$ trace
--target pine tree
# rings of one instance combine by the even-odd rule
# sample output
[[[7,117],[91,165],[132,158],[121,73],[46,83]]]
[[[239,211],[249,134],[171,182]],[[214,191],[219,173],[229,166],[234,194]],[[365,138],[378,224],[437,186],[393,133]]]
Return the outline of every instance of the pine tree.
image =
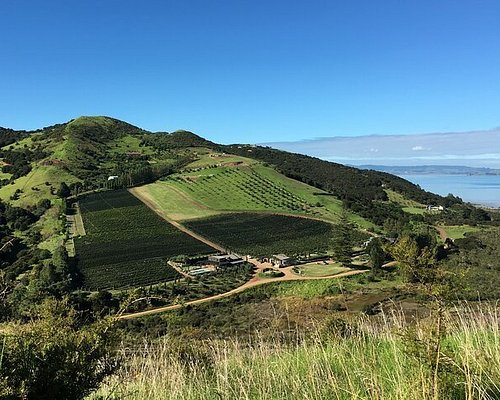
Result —
[[[332,248],[336,261],[347,267],[351,265],[352,244],[353,238],[353,228],[351,224],[348,219],[347,211],[343,209],[339,217],[339,222],[335,225],[333,229],[332,240]]]

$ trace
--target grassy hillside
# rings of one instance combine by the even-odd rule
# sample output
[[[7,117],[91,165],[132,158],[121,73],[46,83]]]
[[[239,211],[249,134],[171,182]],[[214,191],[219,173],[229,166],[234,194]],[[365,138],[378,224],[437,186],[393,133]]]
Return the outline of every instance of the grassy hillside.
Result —
[[[432,321],[424,320],[413,327],[396,315],[387,315],[380,321],[355,320],[351,322],[331,317],[316,327],[310,338],[295,333],[292,339],[286,339],[286,335],[277,333],[270,336],[257,334],[255,339],[249,341],[242,337],[234,340],[209,340],[188,342],[169,336],[131,352],[129,347],[122,349],[127,361],[119,372],[97,394],[112,399],[126,398],[135,399],[217,399],[278,400],[288,399],[329,400],[372,399],[395,400],[470,400],[474,399],[489,400],[499,398],[500,360],[498,310],[493,308],[480,311],[468,308],[463,308],[446,314],[443,323],[447,334],[441,339],[443,358],[436,375],[433,366],[433,337],[430,328]],[[267,323],[274,326],[276,316]]]

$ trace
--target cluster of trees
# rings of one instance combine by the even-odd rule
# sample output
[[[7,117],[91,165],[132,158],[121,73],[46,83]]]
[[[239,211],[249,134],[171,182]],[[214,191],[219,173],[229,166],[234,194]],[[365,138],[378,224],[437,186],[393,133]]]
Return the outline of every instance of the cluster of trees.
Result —
[[[31,163],[45,157],[46,155],[41,146],[37,146],[32,150],[25,148],[18,150],[4,150],[0,151],[0,157],[5,163],[2,168],[2,172],[12,174],[11,181],[27,174],[31,171]]]
[[[1,344],[0,369],[0,399],[17,399],[21,398],[38,399],[52,398],[63,399],[82,399],[95,389],[105,377],[114,371],[117,365],[117,360],[112,351],[116,342],[111,319],[96,318],[92,302],[82,303],[74,290],[79,286],[78,273],[70,261],[64,246],[59,246],[51,252],[38,247],[42,239],[36,222],[52,205],[47,199],[28,209],[13,206],[0,201],[0,339]]]
[[[11,129],[5,128],[0,127],[0,147],[3,147],[9,145],[18,141],[22,139],[28,135],[28,132],[24,131],[19,131]]]

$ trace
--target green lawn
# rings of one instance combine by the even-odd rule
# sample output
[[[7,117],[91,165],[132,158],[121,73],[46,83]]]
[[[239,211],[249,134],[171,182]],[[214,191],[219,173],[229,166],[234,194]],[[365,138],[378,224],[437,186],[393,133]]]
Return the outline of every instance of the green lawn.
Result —
[[[470,233],[472,233],[480,231],[485,228],[483,228],[470,226],[468,225],[461,225],[457,226],[442,226],[442,227],[446,232],[447,236],[453,239],[461,238],[465,237],[465,234]]]
[[[296,267],[299,273],[299,275],[303,276],[316,277],[323,277],[336,275],[340,273],[349,271],[349,268],[342,267],[339,263],[329,264],[325,265],[320,263],[318,264],[309,264]]]
[[[142,196],[144,196],[148,199],[168,218],[177,221],[206,217],[219,214],[220,212],[208,209],[193,201],[185,194],[166,182],[158,181],[158,182],[133,189],[134,192],[138,192]]]

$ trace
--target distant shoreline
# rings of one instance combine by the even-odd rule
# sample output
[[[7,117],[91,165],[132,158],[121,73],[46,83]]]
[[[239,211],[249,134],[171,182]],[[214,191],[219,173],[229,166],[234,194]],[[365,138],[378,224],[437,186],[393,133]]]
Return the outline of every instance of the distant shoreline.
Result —
[[[414,166],[400,166],[378,165],[373,165],[370,164],[366,165],[359,165],[354,167],[364,169],[369,169],[389,173],[396,175],[454,175],[477,176],[500,176],[500,169],[496,169],[484,167],[451,166],[432,165]]]
[[[483,208],[497,209],[500,208],[500,175],[460,174],[429,174],[396,174],[400,177],[418,185],[425,190],[445,196],[451,193],[461,198],[465,201]]]

